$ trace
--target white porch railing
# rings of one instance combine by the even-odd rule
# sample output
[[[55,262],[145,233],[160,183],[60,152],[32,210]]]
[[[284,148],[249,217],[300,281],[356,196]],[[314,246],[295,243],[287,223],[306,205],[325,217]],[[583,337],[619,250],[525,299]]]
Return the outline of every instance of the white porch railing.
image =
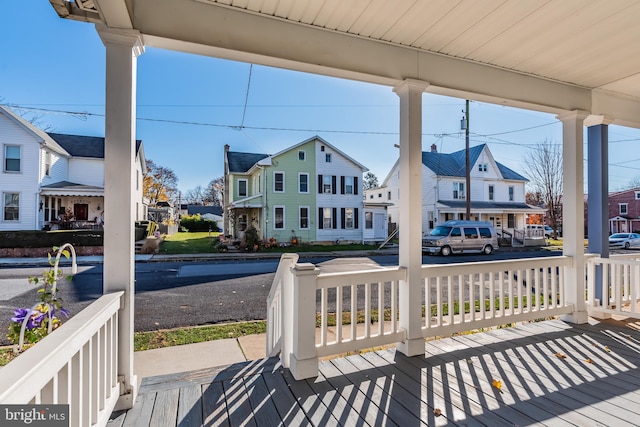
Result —
[[[558,315],[572,312],[574,307],[565,303],[564,290],[565,269],[572,267],[572,258],[564,256],[542,258],[439,265],[424,265],[421,270],[424,281],[424,297],[425,313],[422,329],[424,337],[447,335],[468,330]]]
[[[334,354],[401,342],[405,339],[406,332],[399,324],[399,312],[406,308],[399,306],[399,282],[406,279],[406,270],[400,267],[382,268],[334,273],[322,273],[312,264],[295,264],[297,258],[283,256],[269,296],[267,326],[267,354],[274,357],[279,351],[283,366],[290,368],[295,378],[300,379],[317,375],[317,358]],[[565,270],[573,267],[572,257],[559,256],[533,259],[422,266],[423,310],[421,315],[422,335],[427,337],[569,313],[573,312],[573,306],[565,302]]]
[[[637,318],[640,318],[640,254],[622,254],[613,255],[609,258],[593,257],[588,257],[586,262],[587,274],[587,305],[589,314],[611,314]],[[596,284],[599,280],[601,276],[603,298],[596,294]]]
[[[69,404],[70,426],[105,426],[119,397],[119,385],[117,375],[118,355],[118,312],[124,292],[117,292],[104,295],[49,335],[0,370],[0,404]]]

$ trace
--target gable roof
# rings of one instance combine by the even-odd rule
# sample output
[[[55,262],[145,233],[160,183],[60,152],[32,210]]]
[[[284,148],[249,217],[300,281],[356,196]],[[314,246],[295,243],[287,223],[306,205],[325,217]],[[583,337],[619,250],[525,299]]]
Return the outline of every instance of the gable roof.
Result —
[[[271,157],[275,157],[292,150],[309,142],[316,140],[325,145],[329,147],[334,151],[338,153],[353,163],[357,166],[364,172],[368,171],[369,169],[348,155],[325,140],[317,135],[314,136],[272,155]]]
[[[464,149],[452,153],[422,152],[422,161],[423,165],[431,170],[437,175],[441,176],[462,177],[466,177],[466,154]],[[502,164],[496,161],[496,164],[500,173],[504,179],[524,181],[528,181],[528,179]],[[474,165],[485,148],[487,144],[481,144],[469,148],[470,164]]]
[[[15,122],[24,129],[31,134],[42,144],[54,151],[65,156],[71,155],[51,137],[48,134],[15,113],[8,108],[0,106],[0,114],[3,114],[7,117]]]
[[[237,152],[228,151],[226,154],[230,173],[245,173],[249,171],[256,163],[265,158],[270,156],[266,154],[250,153]]]
[[[105,137],[97,137],[51,133],[47,134],[67,151],[72,157],[79,157],[104,159],[105,145]],[[136,153],[139,153],[141,145],[141,140],[136,140]]]

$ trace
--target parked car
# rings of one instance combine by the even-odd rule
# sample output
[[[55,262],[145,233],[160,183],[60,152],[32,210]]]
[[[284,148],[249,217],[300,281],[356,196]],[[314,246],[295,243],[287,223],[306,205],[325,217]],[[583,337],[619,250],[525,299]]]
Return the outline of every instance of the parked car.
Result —
[[[634,233],[615,233],[609,237],[609,244],[610,248],[619,248],[630,249],[631,247],[640,246],[640,234]]]
[[[544,234],[546,238],[551,238],[553,235],[553,228],[547,225],[545,225],[544,228]]]
[[[490,222],[484,222],[456,220],[452,220],[436,227],[428,236],[423,239],[422,246],[422,251],[432,254],[439,254],[446,257],[452,253],[482,253],[488,255],[498,249],[498,244],[496,231]]]

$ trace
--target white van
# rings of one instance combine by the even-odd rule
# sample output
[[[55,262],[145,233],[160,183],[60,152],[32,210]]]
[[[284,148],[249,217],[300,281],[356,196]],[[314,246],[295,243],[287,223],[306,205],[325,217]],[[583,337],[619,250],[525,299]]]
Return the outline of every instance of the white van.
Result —
[[[432,254],[440,254],[444,256],[448,256],[452,253],[481,253],[489,255],[498,249],[498,244],[497,235],[492,224],[488,222],[452,220],[436,227],[428,236],[423,239],[422,246],[422,251]]]

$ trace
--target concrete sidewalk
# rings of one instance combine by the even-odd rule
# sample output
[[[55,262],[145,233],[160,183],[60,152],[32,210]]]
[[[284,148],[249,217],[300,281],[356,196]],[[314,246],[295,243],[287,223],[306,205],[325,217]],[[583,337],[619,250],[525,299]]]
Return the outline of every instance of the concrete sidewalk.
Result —
[[[266,334],[257,334],[230,339],[224,339],[184,345],[134,352],[134,372],[137,376],[139,387],[143,378],[148,377],[184,372],[207,368],[230,365],[236,363],[266,358]]]

